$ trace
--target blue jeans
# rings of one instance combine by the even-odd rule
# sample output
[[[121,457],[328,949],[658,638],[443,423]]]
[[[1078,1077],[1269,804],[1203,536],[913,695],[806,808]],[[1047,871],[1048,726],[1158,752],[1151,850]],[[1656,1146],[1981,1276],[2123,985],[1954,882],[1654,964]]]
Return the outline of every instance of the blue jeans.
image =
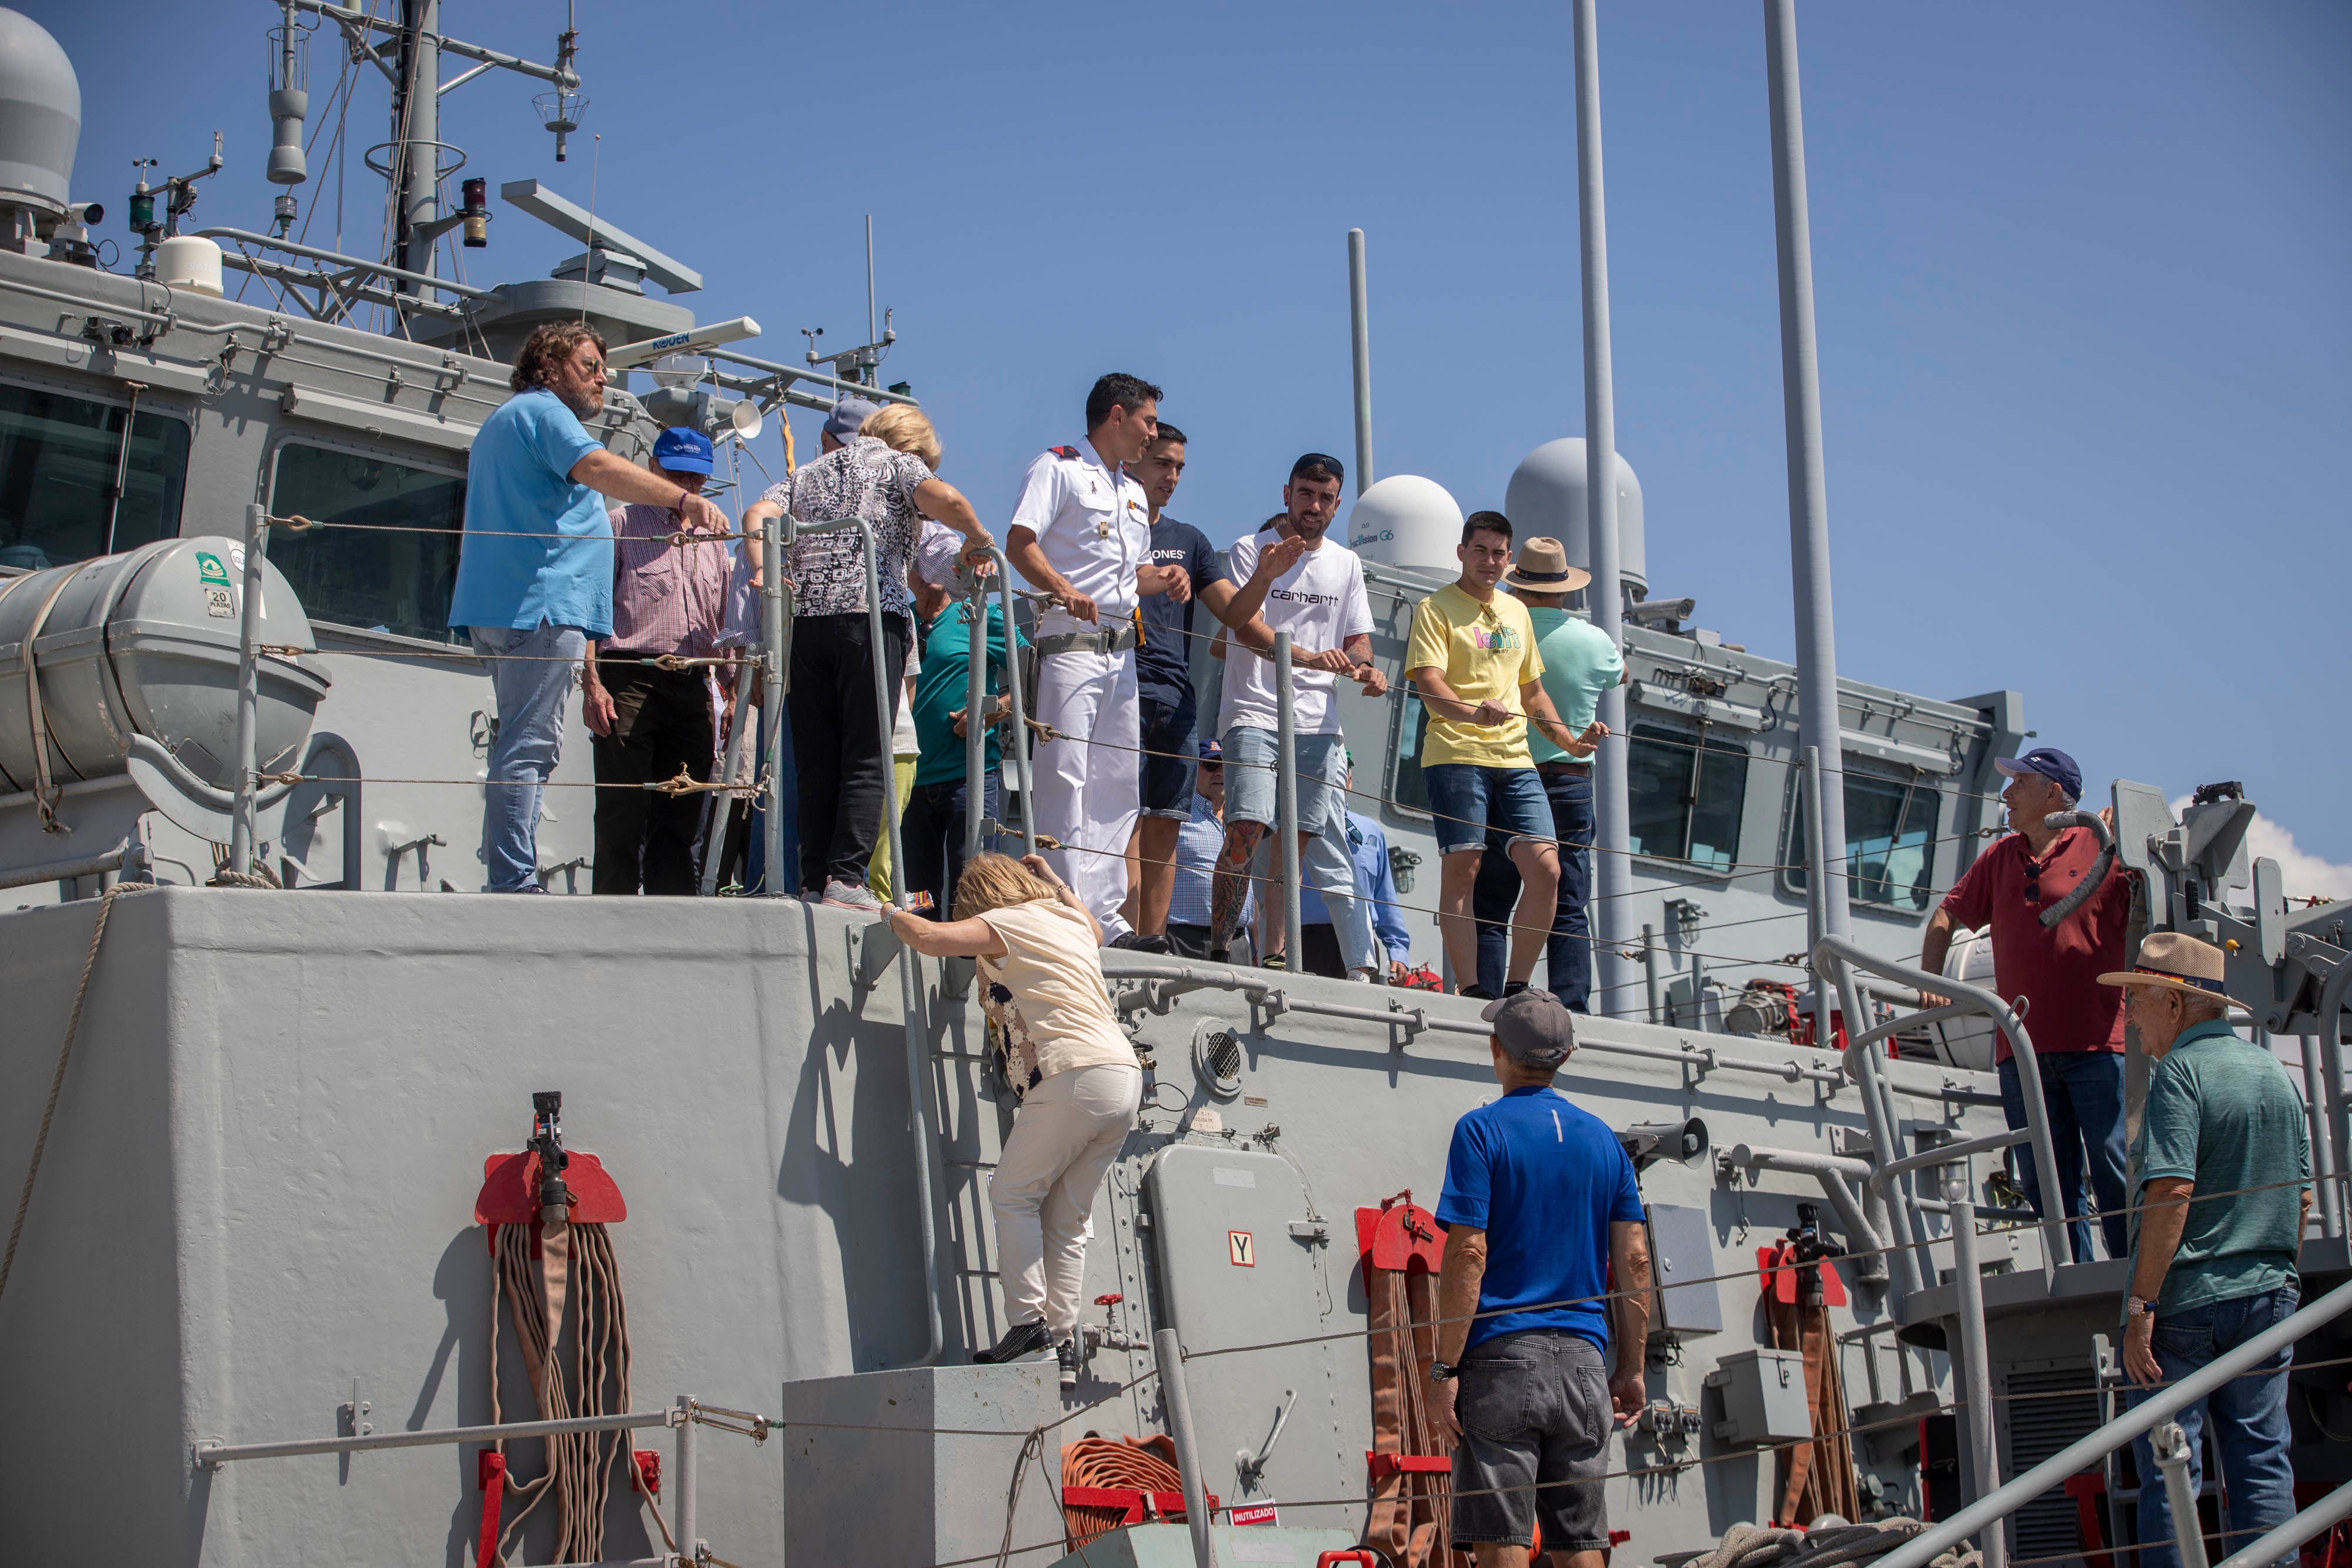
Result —
[[[2037,1061],[2057,1171],[2063,1196],[2063,1214],[2075,1221],[2068,1228],[2074,1261],[2084,1262],[2092,1260],[2090,1229],[2081,1197],[2086,1148],[2090,1178],[2108,1256],[2121,1259],[2128,1251],[2126,1209],[2123,1056],[2116,1051],[2091,1051],[2041,1053]],[[2005,1117],[2011,1130],[2024,1127],[2026,1117],[2020,1074],[2014,1058],[1999,1062],[1999,1074]],[[2036,1216],[2046,1214],[2030,1145],[2015,1145],[2021,1186]]]
[[[1491,831],[1508,841],[1524,836],[1547,840],[1553,838],[1552,816],[1541,775],[1532,767],[1507,768],[1466,764],[1425,765],[1422,772],[1441,855],[1482,847]]]
[[[497,731],[488,750],[481,856],[488,871],[489,891],[502,893],[540,892],[536,841],[543,786],[559,763],[566,706],[586,647],[583,629],[542,623],[533,629],[469,628],[474,650],[485,655],[498,713]]]
[[[2291,1346],[2284,1347],[2249,1374],[2233,1379],[2175,1416],[2188,1439],[2189,1487],[2193,1492],[2201,1486],[2202,1427],[2210,1415],[2221,1460],[2227,1500],[2224,1539],[2215,1557],[2234,1552],[2294,1516],[2294,1478],[2289,1460],[2288,1377]],[[2168,1383],[2184,1378],[2294,1312],[2299,1291],[2290,1284],[2267,1292],[2186,1309],[2158,1320],[2152,1336],[2152,1352]],[[2170,1542],[2175,1536],[2167,1493],[2147,1435],[2133,1439],[2141,1487],[2137,1511],[2140,1542]],[[2179,1568],[2179,1554],[2173,1546],[2143,1546],[2139,1568]],[[2293,1568],[2298,1554],[2292,1549],[2277,1560],[2278,1568]],[[2140,1392],[2133,1404],[2152,1396]]]
[[[967,779],[960,774],[943,782],[912,784],[903,810],[900,827],[908,889],[930,894],[933,903],[931,917],[941,922],[950,919],[954,890],[965,866]],[[982,816],[989,821],[996,818],[999,810],[999,773],[992,770],[983,776]],[[996,841],[983,831],[980,844],[983,851],[994,849]]]
[[[1560,868],[1559,894],[1547,948],[1549,987],[1565,1007],[1579,1013],[1588,1010],[1591,974],[1591,952],[1587,905],[1591,882],[1591,846],[1594,834],[1594,810],[1590,774],[1539,773],[1551,810]],[[1521,890],[1522,878],[1507,853],[1505,836],[1490,831],[1473,893],[1473,913],[1477,925],[1477,984],[1496,997],[1502,995],[1507,971],[1507,927]]]

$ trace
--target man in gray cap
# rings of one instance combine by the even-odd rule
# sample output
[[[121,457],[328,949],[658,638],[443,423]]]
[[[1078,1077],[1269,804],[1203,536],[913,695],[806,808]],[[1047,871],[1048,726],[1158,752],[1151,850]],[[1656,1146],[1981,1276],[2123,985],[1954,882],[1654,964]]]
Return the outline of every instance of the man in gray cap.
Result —
[[[1570,1568],[1601,1568],[1610,1543],[1602,1486],[1612,1416],[1629,1423],[1643,1407],[1650,1265],[1642,1206],[1632,1164],[1611,1129],[1551,1088],[1574,1046],[1573,1017],[1550,991],[1528,988],[1486,1006],[1493,1068],[1504,1095],[1458,1120],[1435,1218],[1448,1229],[1440,1280],[1437,1348],[1430,1371],[1439,1418],[1460,1440],[1454,1455],[1452,1546],[1473,1552],[1478,1568],[1524,1564],[1539,1520],[1547,1552]],[[1603,1361],[1613,1342],[1614,1371]]]

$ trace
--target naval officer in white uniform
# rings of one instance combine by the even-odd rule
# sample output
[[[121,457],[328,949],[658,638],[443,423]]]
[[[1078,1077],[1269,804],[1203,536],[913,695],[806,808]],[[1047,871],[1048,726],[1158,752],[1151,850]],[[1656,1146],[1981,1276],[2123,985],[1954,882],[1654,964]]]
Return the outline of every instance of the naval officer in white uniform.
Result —
[[[1115,373],[1100,377],[1087,400],[1087,446],[1055,446],[1033,462],[1006,537],[1006,559],[1025,580],[1057,601],[1038,618],[1036,718],[1060,737],[1038,744],[1033,764],[1035,827],[1066,845],[1046,857],[1114,943],[1130,930],[1118,913],[1127,893],[1125,854],[1139,810],[1139,716],[1133,653],[1139,633],[1138,596],[1164,592],[1189,598],[1189,575],[1180,567],[1150,564],[1148,498],[1139,482],[1125,474],[1123,465],[1139,459],[1156,434],[1159,388],[1132,375]]]

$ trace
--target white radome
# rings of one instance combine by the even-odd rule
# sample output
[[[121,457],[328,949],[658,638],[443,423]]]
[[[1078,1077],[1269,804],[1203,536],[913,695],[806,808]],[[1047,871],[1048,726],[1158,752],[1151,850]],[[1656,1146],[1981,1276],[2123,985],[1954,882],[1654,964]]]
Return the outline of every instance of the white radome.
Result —
[[[1454,497],[1438,483],[1419,476],[1393,475],[1369,486],[1357,500],[1348,520],[1347,543],[1369,562],[1433,570],[1452,577],[1458,570],[1456,552],[1465,515]]]

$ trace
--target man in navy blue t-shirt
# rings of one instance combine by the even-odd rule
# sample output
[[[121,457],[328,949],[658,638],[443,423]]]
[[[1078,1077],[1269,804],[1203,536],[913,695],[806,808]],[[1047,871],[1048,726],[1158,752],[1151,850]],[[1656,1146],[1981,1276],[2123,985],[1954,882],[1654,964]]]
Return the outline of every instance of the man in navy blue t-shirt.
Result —
[[[1192,814],[1196,700],[1191,672],[1194,602],[1204,601],[1214,611],[1234,592],[1214,549],[1202,531],[1163,514],[1186,466],[1184,433],[1162,421],[1157,436],[1130,470],[1145,489],[1150,510],[1150,565],[1181,567],[1189,577],[1188,592],[1151,595],[1139,601],[1142,639],[1134,656],[1139,707],[1141,810],[1129,848],[1130,933],[1113,944],[1161,954],[1171,950],[1166,932],[1179,834]]]
[[[1528,988],[1486,1007],[1494,1070],[1505,1095],[1459,1119],[1454,1134],[1436,1218],[1448,1231],[1439,1285],[1440,1321],[1432,1374],[1439,1417],[1461,1438],[1454,1455],[1452,1546],[1474,1552],[1478,1568],[1524,1568],[1537,1520],[1553,1563],[1565,1568],[1601,1568],[1609,1544],[1601,1478],[1612,1417],[1629,1423],[1643,1406],[1650,1266],[1643,1208],[1631,1162],[1609,1128],[1551,1088],[1574,1045],[1572,1016],[1549,991]],[[1603,1369],[1613,1339],[1615,1372]]]

